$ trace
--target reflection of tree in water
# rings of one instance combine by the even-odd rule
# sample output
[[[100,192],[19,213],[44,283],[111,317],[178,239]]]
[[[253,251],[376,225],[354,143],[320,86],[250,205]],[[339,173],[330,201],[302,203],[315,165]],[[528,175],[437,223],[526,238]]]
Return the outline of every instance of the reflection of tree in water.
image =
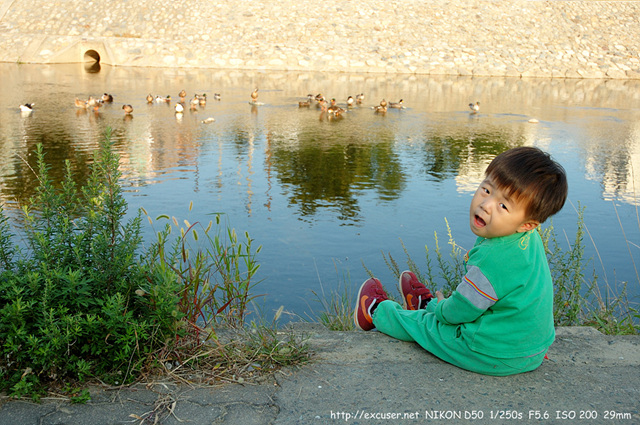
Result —
[[[271,160],[278,179],[286,189],[290,190],[290,204],[298,206],[301,216],[311,216],[323,208],[336,211],[338,219],[349,222],[358,222],[360,210],[358,203],[363,191],[376,191],[380,199],[389,200],[397,198],[403,189],[405,179],[397,156],[392,149],[391,139],[387,137],[373,137],[376,141],[367,141],[350,135],[343,137],[335,135],[327,137],[316,134],[302,132],[297,135],[297,141],[292,143],[276,136],[271,139]],[[371,139],[373,135],[367,135],[367,139]]]
[[[37,159],[35,152],[37,144],[42,144],[46,163],[49,169],[49,176],[55,185],[59,185],[63,180],[66,168],[65,163],[69,159],[73,180],[78,188],[84,185],[90,173],[89,167],[93,160],[93,151],[85,149],[77,149],[73,142],[74,138],[73,131],[66,129],[62,122],[54,128],[42,128],[34,129],[24,138],[28,141],[25,149],[20,153],[21,161],[15,161],[14,175],[9,178],[5,178],[3,188],[3,199],[17,202],[24,205],[36,193],[36,189],[39,185]]]
[[[424,155],[424,162],[425,172],[430,180],[442,181],[459,174],[462,164],[475,163],[482,164],[484,160],[491,159],[505,150],[523,143],[522,138],[500,129],[493,129],[492,131],[482,132],[462,132],[458,134],[442,134],[434,133],[426,136],[424,143],[425,150]]]
[[[636,177],[638,172],[634,168],[637,162],[633,153],[633,147],[629,146],[625,143],[621,143],[605,148],[599,147],[599,150],[595,150],[587,156],[585,167],[586,173],[586,178],[600,182],[603,198],[609,200],[621,200],[633,205],[638,205],[637,183],[639,179]]]

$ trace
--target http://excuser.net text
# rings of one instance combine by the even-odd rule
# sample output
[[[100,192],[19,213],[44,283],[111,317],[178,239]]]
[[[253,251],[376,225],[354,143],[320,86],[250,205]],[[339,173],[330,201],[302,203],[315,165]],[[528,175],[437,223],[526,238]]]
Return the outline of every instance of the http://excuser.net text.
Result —
[[[598,418],[607,419],[630,420],[633,416],[628,412],[620,412],[612,410],[599,411],[595,410],[529,410],[525,411],[513,410],[490,410],[486,412],[482,410],[433,410],[406,412],[377,412],[362,410],[358,410],[354,412],[336,411],[330,411],[330,419],[348,422],[352,420],[373,420],[377,421],[384,420],[396,421],[407,420],[441,420],[445,421],[454,420],[479,420],[483,419],[500,420],[545,420],[549,419],[574,420],[582,421],[587,420],[593,420]]]

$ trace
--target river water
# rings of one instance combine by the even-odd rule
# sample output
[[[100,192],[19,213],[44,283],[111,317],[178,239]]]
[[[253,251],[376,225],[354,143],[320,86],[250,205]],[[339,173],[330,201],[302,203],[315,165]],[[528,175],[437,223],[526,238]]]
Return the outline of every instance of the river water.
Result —
[[[108,127],[122,161],[123,185],[132,215],[141,206],[152,216],[167,214],[181,220],[208,222],[214,212],[225,212],[230,225],[240,232],[247,231],[264,250],[258,255],[260,284],[255,289],[260,307],[267,315],[282,305],[290,313],[306,317],[320,306],[314,293],[346,286],[355,290],[367,276],[363,263],[394,293],[395,281],[381,254],[390,253],[403,267],[407,251],[420,267],[425,265],[425,244],[434,249],[434,232],[446,252],[447,222],[458,245],[468,250],[475,238],[468,228],[468,204],[487,164],[498,153],[513,146],[534,145],[550,152],[567,170],[570,188],[568,203],[552,222],[566,249],[575,235],[578,205],[585,206],[586,246],[604,293],[616,294],[626,281],[631,299],[637,303],[640,284],[635,267],[640,258],[640,229],[637,211],[640,164],[640,81],[471,78],[359,74],[119,68],[104,66],[96,73],[82,65],[36,65],[0,64],[0,198],[12,215],[33,194],[37,181],[31,170],[36,144],[42,143],[54,176],[61,176],[64,159],[69,159],[80,183],[87,174],[87,164]],[[338,120],[325,118],[318,109],[297,106],[309,94],[321,93],[344,106],[348,95],[365,94],[365,101]],[[209,95],[206,106],[176,116],[173,106],[182,88],[190,99],[196,93]],[[97,111],[76,108],[73,100],[99,96],[106,92],[115,98]],[[402,98],[405,108],[377,114],[370,108],[384,99],[395,102]],[[147,94],[173,97],[171,104],[145,102]],[[248,105],[253,88],[259,88],[259,106]],[[34,103],[34,111],[22,114],[17,106],[25,102]],[[480,113],[471,114],[467,104],[480,101]],[[154,237],[152,226],[144,226],[146,241]],[[133,114],[124,115],[122,104],[133,105]]]

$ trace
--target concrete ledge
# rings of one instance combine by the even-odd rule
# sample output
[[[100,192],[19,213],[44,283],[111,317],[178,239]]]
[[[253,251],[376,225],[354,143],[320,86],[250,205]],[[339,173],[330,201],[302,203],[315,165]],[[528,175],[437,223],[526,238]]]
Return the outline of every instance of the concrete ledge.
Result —
[[[595,423],[630,424],[640,422],[638,398],[640,391],[640,336],[606,336],[590,328],[558,328],[556,341],[549,351],[549,360],[534,372],[506,377],[491,377],[464,371],[440,361],[414,344],[397,341],[377,332],[331,332],[318,325],[303,324],[294,326],[296,332],[307,337],[310,346],[315,353],[314,360],[303,367],[284,370],[273,379],[258,385],[227,384],[216,387],[196,387],[167,382],[148,382],[117,391],[96,388],[91,392],[92,401],[84,405],[72,405],[59,400],[47,400],[40,404],[5,400],[0,409],[0,425],[20,423],[64,423],[105,424],[130,422],[154,410],[163,417],[162,424],[196,423],[263,424],[355,423],[363,424],[414,423],[437,422],[486,424],[503,423]]]

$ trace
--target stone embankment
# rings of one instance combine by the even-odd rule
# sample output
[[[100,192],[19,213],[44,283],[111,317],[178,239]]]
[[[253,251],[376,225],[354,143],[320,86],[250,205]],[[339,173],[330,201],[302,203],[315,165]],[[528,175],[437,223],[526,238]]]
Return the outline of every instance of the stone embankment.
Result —
[[[100,59],[101,63],[120,66],[205,68],[343,72],[363,72],[528,77],[639,79],[640,75],[640,3],[596,1],[383,0],[321,2],[314,0],[230,0],[177,2],[152,0],[127,1],[117,0],[0,0],[0,61],[30,63],[80,62],[90,58]]]

